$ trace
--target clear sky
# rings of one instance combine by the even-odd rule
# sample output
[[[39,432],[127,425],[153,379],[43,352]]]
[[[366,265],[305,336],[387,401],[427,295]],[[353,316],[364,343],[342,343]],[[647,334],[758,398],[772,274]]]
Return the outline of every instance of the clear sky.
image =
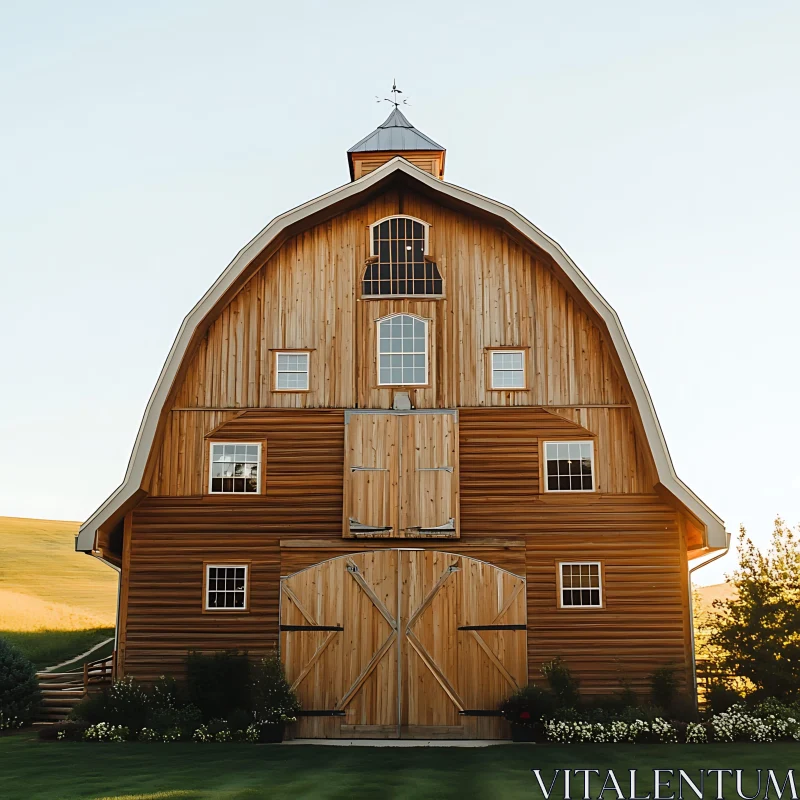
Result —
[[[181,320],[241,247],[275,215],[348,181],[345,150],[387,117],[389,106],[376,104],[396,78],[412,104],[403,110],[415,125],[448,148],[446,179],[513,206],[561,244],[618,311],[650,388],[678,473],[736,532],[740,523],[765,542],[776,514],[800,523],[800,436],[797,299],[800,288],[800,102],[800,5],[796,2],[472,2],[148,2],[6,2],[0,8],[0,515],[85,519],[121,481],[144,408]],[[733,564],[729,557],[701,574],[700,583],[715,582]]]

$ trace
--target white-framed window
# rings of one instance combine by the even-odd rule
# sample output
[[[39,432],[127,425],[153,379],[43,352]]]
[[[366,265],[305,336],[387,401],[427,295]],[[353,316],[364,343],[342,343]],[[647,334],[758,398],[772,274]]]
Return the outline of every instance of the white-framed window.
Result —
[[[592,441],[544,442],[545,476],[545,490],[551,492],[568,491],[573,492],[595,491],[594,458],[594,449]]]
[[[429,224],[416,218],[405,216],[393,216],[376,221],[370,225],[370,261],[365,268],[362,284],[362,297],[404,296],[441,296],[443,292],[443,281],[437,265],[427,257],[429,252]]]
[[[307,391],[309,387],[309,366],[310,356],[309,352],[297,351],[275,352],[275,390],[280,391]]]
[[[491,370],[491,389],[525,389],[526,382],[525,375],[524,350],[490,350]]]
[[[602,607],[602,568],[600,562],[562,562],[558,563],[559,577],[560,606],[564,608],[581,607],[588,607],[597,608]]]
[[[428,383],[428,323],[424,319],[406,314],[397,314],[378,320],[378,385],[424,385]]]
[[[248,564],[205,564],[205,610],[211,611],[222,610],[234,610],[242,611],[248,609]]]
[[[209,493],[227,493],[256,494],[260,493],[261,473],[261,443],[219,442],[211,442],[210,447]]]

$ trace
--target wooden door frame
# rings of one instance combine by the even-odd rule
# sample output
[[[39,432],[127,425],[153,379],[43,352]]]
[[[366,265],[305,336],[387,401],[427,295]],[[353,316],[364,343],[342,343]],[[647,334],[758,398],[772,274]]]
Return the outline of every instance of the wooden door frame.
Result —
[[[457,689],[452,686],[411,630],[452,574],[462,569],[464,559],[483,564],[519,580],[519,584],[488,626],[471,626],[463,628],[477,643],[486,656],[512,689],[518,684],[488,644],[478,632],[477,628],[491,628],[511,608],[521,591],[525,600],[523,604],[525,637],[527,643],[527,576],[518,574],[491,562],[462,553],[421,547],[382,547],[355,551],[324,559],[280,578],[278,613],[278,653],[282,660],[281,638],[284,592],[290,592],[289,597],[303,617],[313,625],[317,622],[307,614],[287,584],[290,579],[302,573],[333,561],[343,560],[346,569],[390,626],[391,632],[383,644],[378,648],[370,661],[336,704],[335,711],[342,711],[355,696],[380,662],[394,645],[396,661],[397,739],[403,739],[403,719],[404,683],[408,670],[403,668],[403,645],[405,639],[459,712],[467,711]],[[402,592],[403,562],[402,553],[419,552],[443,555],[455,559],[442,573],[416,609],[403,619]],[[396,595],[397,611],[394,619],[363,577],[358,581],[358,567],[352,559],[366,553],[397,553],[396,574]],[[337,630],[331,630],[292,683],[292,688],[298,688],[336,635]]]

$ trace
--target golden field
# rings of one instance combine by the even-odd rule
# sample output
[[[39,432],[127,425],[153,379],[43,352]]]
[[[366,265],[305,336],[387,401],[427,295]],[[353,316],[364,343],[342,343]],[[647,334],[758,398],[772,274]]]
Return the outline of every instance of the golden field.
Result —
[[[88,555],[74,552],[74,538],[80,524],[76,522],[0,517],[0,632],[68,631],[113,627],[115,623],[117,580],[117,572]]]

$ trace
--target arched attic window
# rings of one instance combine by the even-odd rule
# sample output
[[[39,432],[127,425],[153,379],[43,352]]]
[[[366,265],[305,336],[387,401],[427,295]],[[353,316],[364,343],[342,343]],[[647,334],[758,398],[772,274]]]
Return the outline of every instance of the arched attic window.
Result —
[[[427,257],[429,253],[429,223],[407,216],[394,216],[377,221],[370,226],[371,256],[365,270],[362,288],[362,297],[409,296],[441,296],[443,292],[443,282],[437,265]]]

